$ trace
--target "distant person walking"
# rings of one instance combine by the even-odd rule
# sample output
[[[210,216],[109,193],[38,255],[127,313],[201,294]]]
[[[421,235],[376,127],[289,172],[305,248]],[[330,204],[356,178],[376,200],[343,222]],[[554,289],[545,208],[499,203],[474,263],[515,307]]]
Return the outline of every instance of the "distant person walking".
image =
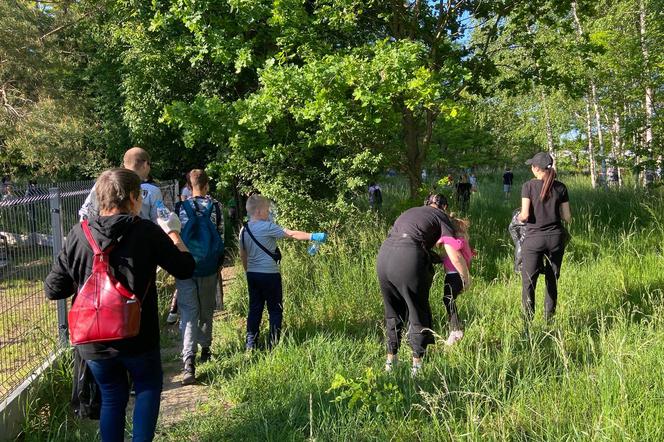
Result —
[[[572,222],[567,187],[561,182],[556,180],[556,172],[553,166],[553,159],[548,153],[540,152],[527,161],[535,178],[523,184],[521,195],[522,205],[518,219],[527,225],[522,247],[522,305],[525,318],[528,322],[533,319],[535,304],[535,291],[539,274],[544,273],[546,287],[544,309],[545,318],[550,321],[555,314],[558,294],[557,285],[565,248],[566,232],[561,221]]]
[[[392,370],[397,361],[397,356],[406,322],[408,322],[408,337],[412,352],[412,374],[416,375],[422,366],[422,360],[428,345],[434,342],[432,327],[432,314],[429,301],[429,294],[434,274],[433,264],[441,263],[440,257],[431,250],[441,237],[455,237],[451,221],[446,213],[447,201],[443,194],[431,194],[426,198],[424,206],[416,207],[407,210],[398,217],[380,248],[377,261],[377,274],[383,299],[387,344],[386,371]],[[446,244],[445,250],[453,261],[458,262],[459,252]]]
[[[506,202],[510,199],[511,194],[511,190],[513,183],[513,179],[514,177],[511,168],[507,167],[503,175],[503,190]]]
[[[371,182],[368,189],[368,194],[369,204],[372,209],[378,211],[381,209],[383,200],[382,191],[381,187],[375,182]]]
[[[456,196],[458,208],[461,213],[467,213],[469,206],[471,196],[472,188],[472,184],[468,180],[468,176],[465,174],[460,177],[459,181],[456,185]]]
[[[471,172],[468,179],[471,186],[471,191],[474,192],[478,192],[479,190],[478,184],[479,186],[478,180],[475,174]]]

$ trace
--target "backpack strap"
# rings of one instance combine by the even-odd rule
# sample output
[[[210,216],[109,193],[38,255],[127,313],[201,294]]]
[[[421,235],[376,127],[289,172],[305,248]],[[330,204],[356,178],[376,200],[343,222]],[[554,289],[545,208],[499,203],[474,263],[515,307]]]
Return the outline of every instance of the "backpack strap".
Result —
[[[81,223],[82,229],[85,235],[87,240],[91,247],[95,255],[99,255],[104,253],[94,239],[90,230],[88,220],[86,217]]]
[[[259,242],[256,239],[251,231],[248,226],[248,222],[243,224],[244,227],[243,234],[245,230],[246,231],[254,242],[261,250],[267,254],[274,260],[279,263],[280,258],[277,254],[270,251]]]
[[[187,214],[188,220],[193,220],[196,215],[193,207],[192,204],[188,204],[189,200],[185,200],[182,204],[182,206]]]

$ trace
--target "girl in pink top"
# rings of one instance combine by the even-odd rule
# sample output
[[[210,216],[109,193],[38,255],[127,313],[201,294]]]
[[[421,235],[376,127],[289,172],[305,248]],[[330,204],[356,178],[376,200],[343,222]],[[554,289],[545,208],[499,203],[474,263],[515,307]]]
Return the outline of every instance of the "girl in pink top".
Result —
[[[474,252],[471,248],[469,242],[468,229],[470,224],[468,220],[454,217],[454,215],[450,215],[455,237],[443,236],[438,240],[438,244],[450,246],[456,250],[460,251],[461,256],[453,261],[448,255],[443,258],[443,263],[446,273],[444,284],[443,299],[446,308],[450,323],[450,334],[446,342],[447,345],[452,345],[458,341],[463,337],[463,332],[456,305],[455,300],[462,291],[469,288],[471,281],[469,271],[470,265]]]

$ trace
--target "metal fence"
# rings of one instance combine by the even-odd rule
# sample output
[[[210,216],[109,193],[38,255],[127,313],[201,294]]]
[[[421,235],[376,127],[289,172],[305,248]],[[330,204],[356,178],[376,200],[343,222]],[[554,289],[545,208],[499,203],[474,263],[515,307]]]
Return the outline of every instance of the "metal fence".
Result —
[[[51,267],[54,258],[60,251],[66,234],[79,220],[78,210],[91,190],[95,181],[80,181],[47,185],[13,186],[10,194],[5,194],[0,202],[0,403],[4,400],[56,351],[63,345],[68,345],[66,318],[68,301],[50,302],[44,297],[43,282]],[[160,182],[165,205],[172,209],[178,197],[178,181]]]

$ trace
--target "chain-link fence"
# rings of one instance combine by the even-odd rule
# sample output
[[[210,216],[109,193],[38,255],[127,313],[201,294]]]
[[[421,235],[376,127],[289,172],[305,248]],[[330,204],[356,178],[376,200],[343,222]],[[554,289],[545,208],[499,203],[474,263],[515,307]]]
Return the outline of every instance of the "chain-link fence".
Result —
[[[43,282],[52,265],[53,259],[61,249],[64,236],[79,220],[78,211],[94,184],[94,180],[46,185],[12,186],[11,192],[5,192],[0,201],[0,402],[27,379],[48,357],[62,345],[67,345],[66,314],[68,301],[50,302],[44,296]],[[178,181],[169,181],[158,184],[161,189],[165,205],[172,209],[178,197]]]

